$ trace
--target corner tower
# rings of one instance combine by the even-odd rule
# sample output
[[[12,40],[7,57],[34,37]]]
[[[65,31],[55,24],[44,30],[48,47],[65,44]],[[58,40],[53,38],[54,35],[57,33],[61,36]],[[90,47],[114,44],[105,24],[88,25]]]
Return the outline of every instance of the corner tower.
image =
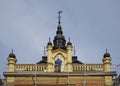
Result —
[[[10,52],[8,59],[7,57],[8,63],[8,68],[9,72],[15,72],[15,67],[17,60],[15,54],[13,53],[13,49],[11,53]]]
[[[16,67],[15,69],[17,60],[15,54],[13,53],[13,49],[11,53],[10,52],[8,59],[7,57],[8,63],[8,70],[9,72],[14,73],[16,71]],[[14,84],[15,78],[13,77],[7,77],[8,86],[14,86]]]
[[[106,52],[103,56],[103,59],[102,59],[104,66],[104,71],[106,72],[111,71],[111,62],[112,58],[111,58],[109,53],[108,52],[106,48]]]
[[[107,72],[111,72],[111,61],[112,59],[110,55],[107,50],[106,48],[106,52],[103,56],[103,60],[102,58],[104,66],[104,71]],[[113,85],[112,76],[105,76],[105,86],[112,86]]]

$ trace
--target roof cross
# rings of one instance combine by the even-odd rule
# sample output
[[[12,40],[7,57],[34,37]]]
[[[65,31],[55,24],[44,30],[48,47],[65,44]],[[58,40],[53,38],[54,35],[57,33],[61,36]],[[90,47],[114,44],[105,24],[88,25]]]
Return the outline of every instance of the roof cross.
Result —
[[[46,55],[46,49],[44,45],[44,55]]]
[[[11,49],[12,54],[13,53],[13,49]]]
[[[61,20],[60,22],[61,16],[60,14],[62,13],[62,11],[58,11],[58,23],[60,26]]]
[[[76,55],[76,52],[75,47],[74,45],[74,49],[73,52],[74,50],[74,55]]]
[[[49,36],[49,42],[51,42],[51,38]]]
[[[108,51],[108,49],[106,49],[106,54]]]

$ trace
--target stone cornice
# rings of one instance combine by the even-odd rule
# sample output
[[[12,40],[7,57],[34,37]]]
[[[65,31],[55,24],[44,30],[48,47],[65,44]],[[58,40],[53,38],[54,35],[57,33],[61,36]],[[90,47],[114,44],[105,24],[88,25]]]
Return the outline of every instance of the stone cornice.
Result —
[[[40,76],[45,77],[57,77],[55,76],[59,77],[63,77],[64,75],[64,77],[69,75],[70,76],[84,76],[84,73],[69,73],[65,72],[59,73],[55,72],[49,73],[51,72],[47,73],[49,72],[40,72],[42,73],[38,72],[36,74],[37,77],[42,77]],[[34,77],[35,76],[35,72],[5,72],[2,74],[6,77]],[[114,71],[110,72],[104,72],[90,73],[86,73],[86,76],[115,76],[118,74]]]

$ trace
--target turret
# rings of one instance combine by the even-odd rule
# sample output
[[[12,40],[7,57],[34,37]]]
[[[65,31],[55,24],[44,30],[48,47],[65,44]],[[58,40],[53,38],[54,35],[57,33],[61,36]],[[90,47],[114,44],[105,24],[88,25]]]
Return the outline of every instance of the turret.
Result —
[[[103,59],[102,59],[104,66],[104,71],[106,72],[110,72],[111,70],[111,59],[110,55],[107,50],[106,48],[106,52],[103,56]],[[105,76],[105,86],[113,86],[112,76]]]
[[[47,62],[48,66],[47,64],[47,70],[48,72],[52,72],[53,68],[53,63],[51,62],[52,58],[52,44],[50,40],[50,39],[49,37],[49,42],[47,44]]]
[[[67,44],[67,59],[68,57],[67,62],[67,66],[68,70],[67,68],[68,72],[72,72],[72,67],[73,69],[72,64],[72,49],[73,47],[71,42],[70,41],[70,37],[69,40]]]
[[[11,53],[10,52],[8,59],[7,57],[8,63],[8,68],[9,72],[15,72],[15,68],[17,60],[15,54],[13,53],[13,49]]]
[[[15,68],[17,60],[15,54],[13,53],[13,49],[11,53],[10,52],[8,59],[7,57],[8,63],[8,72],[15,72],[16,69]],[[13,77],[7,77],[7,86],[14,86],[15,78]]]
[[[102,59],[104,66],[104,71],[106,72],[111,71],[111,59],[110,55],[107,51],[107,50],[106,48],[106,52],[103,56],[103,59]]]

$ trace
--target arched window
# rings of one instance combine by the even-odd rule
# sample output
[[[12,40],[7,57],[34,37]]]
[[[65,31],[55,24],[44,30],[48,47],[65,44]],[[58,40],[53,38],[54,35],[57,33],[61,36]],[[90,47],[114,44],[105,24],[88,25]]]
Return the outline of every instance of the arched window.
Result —
[[[55,62],[55,72],[61,72],[61,68],[62,60],[61,61],[58,57]]]

